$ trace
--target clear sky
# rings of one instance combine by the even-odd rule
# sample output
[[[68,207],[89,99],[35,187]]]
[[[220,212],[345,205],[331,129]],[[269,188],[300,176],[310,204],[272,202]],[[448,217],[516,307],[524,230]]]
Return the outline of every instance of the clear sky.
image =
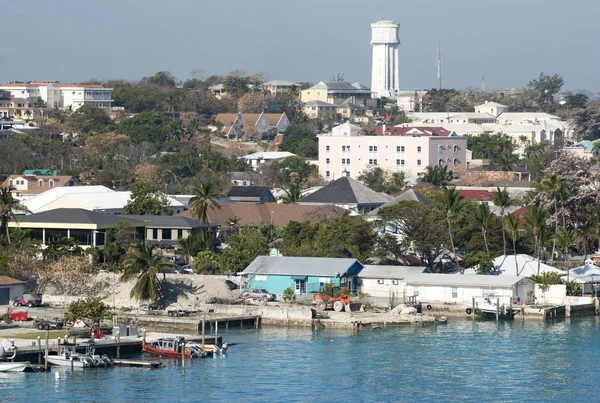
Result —
[[[347,81],[358,81],[370,87],[371,62],[370,23],[382,17],[400,22],[400,87],[405,90],[431,88],[436,86],[436,46],[441,41],[443,65],[443,87],[448,88],[480,87],[484,74],[486,89],[520,88],[541,72],[563,75],[566,90],[600,90],[598,75],[600,71],[600,0],[415,0],[409,1],[387,0],[212,0],[18,0],[2,7],[0,35],[4,40],[4,55],[0,60],[0,81],[15,80],[56,79],[62,82],[78,82],[93,78],[137,80],[161,70],[171,71],[180,81],[189,78],[192,70],[200,69],[209,74],[224,74],[233,69],[243,69],[249,72],[264,71],[273,79],[319,82],[342,72]]]

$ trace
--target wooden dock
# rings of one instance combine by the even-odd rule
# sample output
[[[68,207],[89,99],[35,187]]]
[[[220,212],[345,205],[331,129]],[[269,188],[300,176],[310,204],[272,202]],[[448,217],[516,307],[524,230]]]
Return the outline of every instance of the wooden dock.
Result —
[[[159,361],[151,361],[135,360],[131,360],[115,359],[114,362],[116,366],[130,366],[139,367],[154,368],[158,368],[162,366],[162,363]]]
[[[207,314],[200,314],[184,317],[171,317],[164,315],[140,315],[135,319],[138,326],[142,326],[158,328],[165,327],[173,328],[192,329],[199,332],[202,330],[202,324],[204,321],[205,330],[212,332],[217,329],[242,328],[259,328],[261,324],[261,316],[257,315],[243,315],[233,314],[229,315],[225,314],[205,313]]]

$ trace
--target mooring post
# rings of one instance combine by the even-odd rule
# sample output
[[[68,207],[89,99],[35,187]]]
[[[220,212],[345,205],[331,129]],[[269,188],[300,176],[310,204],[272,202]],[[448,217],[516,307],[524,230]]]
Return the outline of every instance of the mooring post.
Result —
[[[49,337],[49,330],[46,330],[45,345],[45,368],[46,372],[48,368],[48,355]]]
[[[255,319],[255,327],[258,331],[259,325],[259,319],[258,315]]]
[[[183,342],[181,342],[181,358],[182,368],[184,367],[185,359],[185,343]]]
[[[500,309],[499,304],[499,298],[496,298],[496,319],[498,322],[499,318]]]
[[[204,348],[205,342],[205,316],[203,316],[202,321],[202,345]]]
[[[215,321],[215,345],[218,346],[219,346],[218,339],[218,321]]]
[[[476,317],[475,316],[475,299],[473,296],[472,301],[472,310],[471,315],[472,313],[472,318]]]
[[[120,331],[118,330],[116,335],[117,349],[117,358],[120,358]]]
[[[41,346],[41,337],[39,336],[37,336],[38,352],[38,365],[41,365],[42,347]]]
[[[513,315],[513,298],[512,295],[509,299],[509,310],[511,317],[515,317]]]
[[[146,329],[143,329],[143,345],[144,347],[146,343],[146,339],[147,333]]]

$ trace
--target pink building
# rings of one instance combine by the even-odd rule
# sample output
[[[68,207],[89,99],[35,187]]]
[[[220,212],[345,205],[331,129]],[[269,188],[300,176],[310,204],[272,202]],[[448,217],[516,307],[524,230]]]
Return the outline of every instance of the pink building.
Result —
[[[409,182],[415,182],[418,176],[424,172],[426,167],[438,165],[447,166],[451,169],[460,165],[466,165],[466,139],[440,127],[410,127],[412,126],[362,128],[351,124],[346,123],[332,129],[332,133],[319,134],[319,171],[325,180],[334,180],[342,176],[347,176],[356,179],[363,171],[378,167],[390,172],[404,172]]]

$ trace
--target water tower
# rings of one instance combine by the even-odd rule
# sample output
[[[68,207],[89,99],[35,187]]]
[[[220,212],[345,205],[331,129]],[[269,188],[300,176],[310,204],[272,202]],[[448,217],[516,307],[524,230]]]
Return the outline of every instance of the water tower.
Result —
[[[386,97],[393,97],[399,89],[398,47],[399,43],[398,32],[399,24],[393,21],[381,20],[371,24],[372,34],[371,44],[373,45],[372,72],[372,76],[371,89],[377,98]]]

